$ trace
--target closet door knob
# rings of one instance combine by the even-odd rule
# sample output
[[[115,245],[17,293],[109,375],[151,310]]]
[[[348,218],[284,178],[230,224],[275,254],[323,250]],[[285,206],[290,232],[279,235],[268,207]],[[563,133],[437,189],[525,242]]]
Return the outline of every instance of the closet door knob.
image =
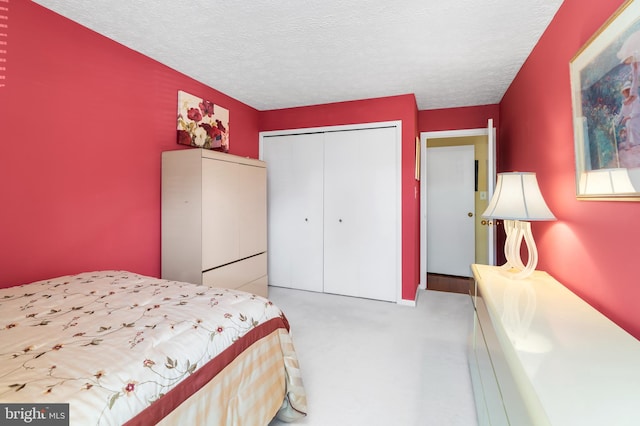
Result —
[[[340,224],[342,221],[342,219],[339,219]]]
[[[308,222],[308,218],[305,218],[305,222]]]

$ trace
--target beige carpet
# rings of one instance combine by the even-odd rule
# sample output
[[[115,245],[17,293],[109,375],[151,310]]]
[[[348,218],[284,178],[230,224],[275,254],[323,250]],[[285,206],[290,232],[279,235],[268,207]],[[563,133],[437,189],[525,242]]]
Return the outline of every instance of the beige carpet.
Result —
[[[472,306],[468,295],[425,290],[420,292],[416,308],[384,302],[273,287],[269,287],[269,298],[280,307],[289,319],[308,397],[309,415],[305,419],[291,424],[321,426],[473,426],[477,424],[466,352],[467,339],[471,329]],[[274,420],[270,426],[286,425]]]

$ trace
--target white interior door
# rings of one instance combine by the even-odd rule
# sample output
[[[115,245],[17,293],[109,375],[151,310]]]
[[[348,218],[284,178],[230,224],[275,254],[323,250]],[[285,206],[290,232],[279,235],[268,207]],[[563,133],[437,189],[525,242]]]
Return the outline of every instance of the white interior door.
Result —
[[[395,127],[387,127],[352,131],[326,132],[325,137],[325,192],[324,213],[325,219],[324,246],[324,292],[383,300],[396,301],[397,265],[397,183],[397,160],[398,150],[397,131]]]
[[[474,145],[469,145],[428,148],[426,169],[427,201],[428,210],[427,221],[427,272],[459,276],[471,276],[470,265],[475,262],[475,220],[474,216],[475,186]]]
[[[311,133],[311,134],[264,137],[262,158],[267,164],[268,210],[268,277],[270,285],[322,292],[323,288],[323,133]]]

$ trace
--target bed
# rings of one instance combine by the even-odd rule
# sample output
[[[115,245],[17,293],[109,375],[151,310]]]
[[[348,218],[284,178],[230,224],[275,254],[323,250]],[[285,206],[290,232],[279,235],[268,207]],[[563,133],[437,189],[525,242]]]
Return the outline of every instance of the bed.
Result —
[[[286,317],[270,300],[244,292],[158,279],[123,271],[100,271],[56,278],[0,290],[0,403],[69,403],[69,417],[71,425],[147,425],[152,424],[267,425],[274,417],[289,422],[306,415],[306,397]]]

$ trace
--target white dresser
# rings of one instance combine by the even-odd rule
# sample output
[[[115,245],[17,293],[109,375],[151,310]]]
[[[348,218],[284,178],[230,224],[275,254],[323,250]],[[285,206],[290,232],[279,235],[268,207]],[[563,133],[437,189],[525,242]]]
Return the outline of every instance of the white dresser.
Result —
[[[513,280],[504,276],[498,267],[472,264],[476,290],[472,296],[474,307],[474,327],[469,346],[469,363],[480,425],[544,425],[571,426],[640,425],[640,342],[544,272],[536,271],[529,279]]]
[[[267,297],[267,232],[266,165],[263,161],[202,149],[186,149],[164,152],[162,159],[162,278],[204,284],[217,287],[234,288]]]

